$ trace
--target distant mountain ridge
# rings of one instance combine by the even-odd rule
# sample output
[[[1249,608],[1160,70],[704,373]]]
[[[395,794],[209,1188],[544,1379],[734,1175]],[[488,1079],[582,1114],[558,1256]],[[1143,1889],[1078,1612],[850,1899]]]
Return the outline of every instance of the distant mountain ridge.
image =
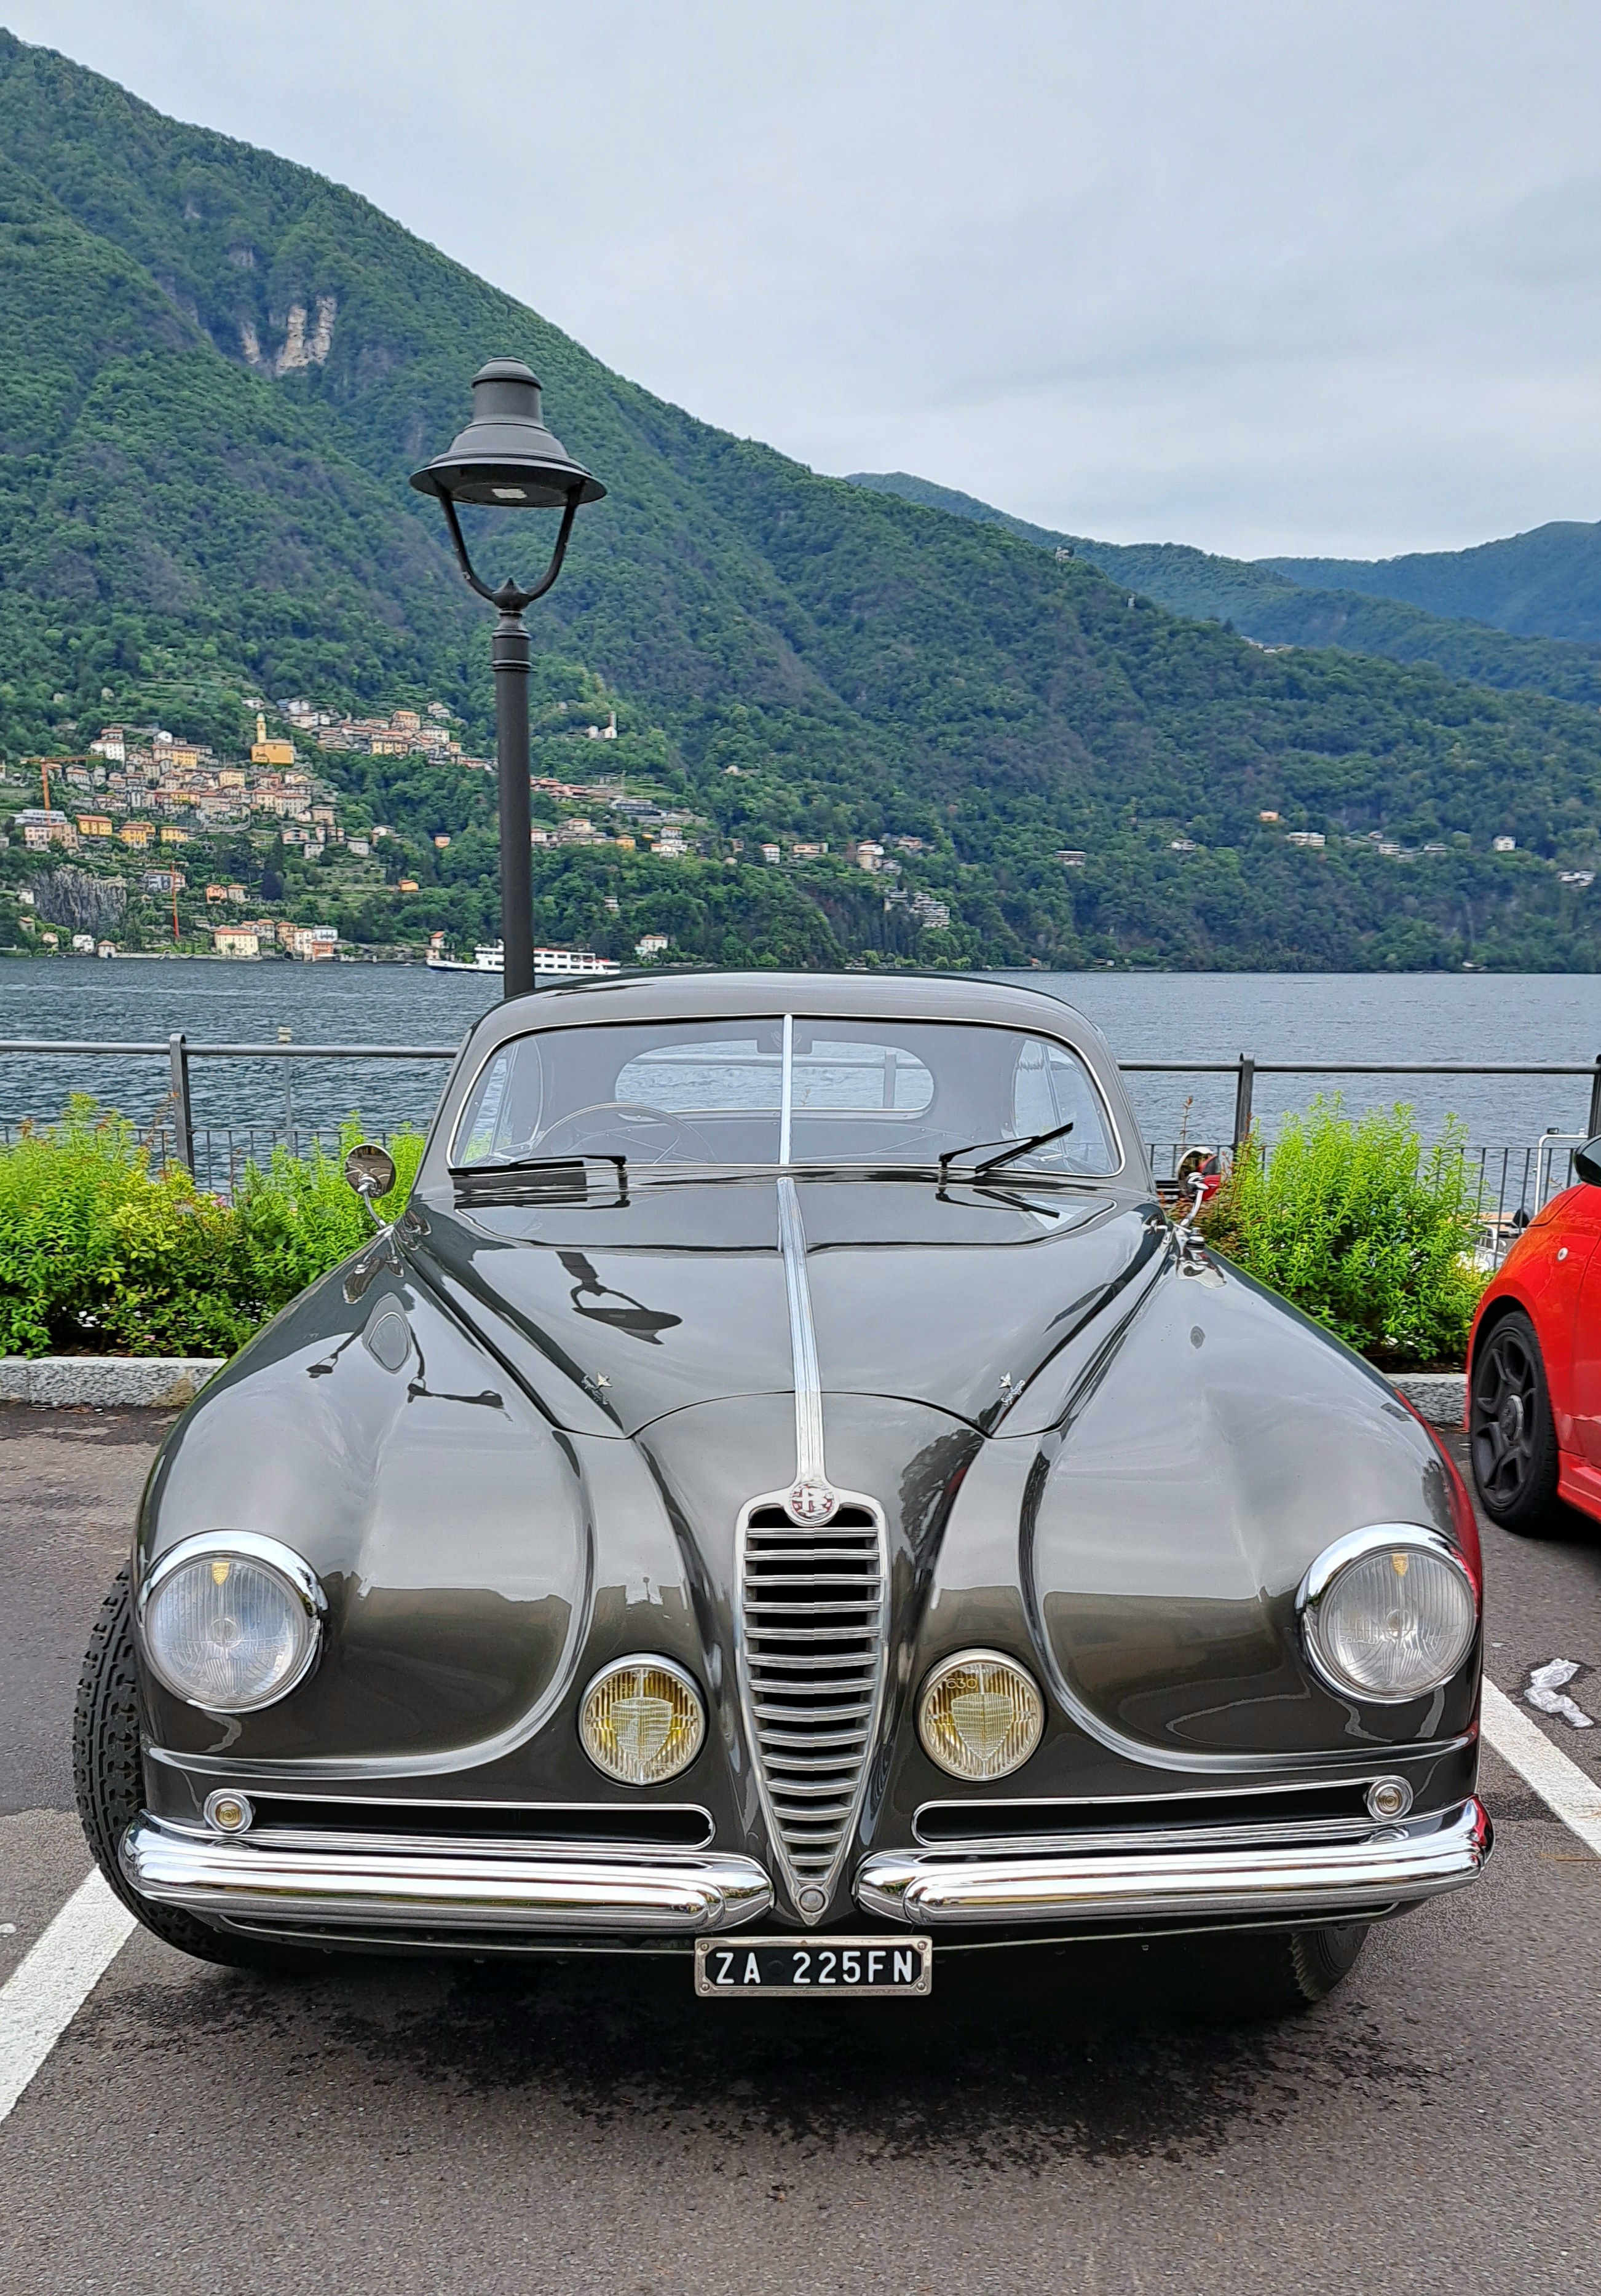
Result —
[[[1380,562],[1286,557],[1260,561],[1262,566],[1305,586],[1341,588],[1413,604],[1434,614],[1482,622],[1512,633],[1601,644],[1601,524],[1555,521],[1524,533],[1454,552],[1414,554]]]
[[[79,751],[103,724],[149,722],[228,746],[249,737],[253,693],[359,707],[440,698],[488,744],[489,624],[453,568],[436,508],[408,490],[406,475],[461,426],[470,373],[487,356],[524,357],[542,376],[553,427],[610,489],[579,521],[566,573],[533,618],[536,717],[545,772],[588,781],[600,760],[573,733],[615,709],[620,739],[603,760],[694,817],[694,853],[672,861],[610,841],[536,855],[537,931],[627,957],[642,931],[668,932],[675,955],[719,964],[1600,968],[1601,747],[1588,650],[1431,623],[1427,644],[1483,642],[1496,670],[1329,650],[1325,637],[1273,654],[1219,625],[1325,610],[1285,578],[1188,554],[1067,545],[972,504],[960,515],[819,475],[664,402],[347,190],[268,152],[171,119],[66,59],[0,32],[0,755]],[[486,936],[497,896],[490,778],[413,758],[327,757],[318,769],[395,834],[360,887],[332,860],[271,854],[302,910],[358,943]],[[510,521],[479,534],[487,574],[533,569],[545,537]],[[0,922],[40,859],[15,838],[0,853]],[[260,886],[268,870],[254,832],[228,855],[228,871]],[[1420,614],[1354,594],[1344,612]],[[1250,609],[1207,606],[1226,577]],[[858,866],[859,843],[886,847],[884,871]],[[1527,648],[1556,646],[1537,682]]]
[[[1506,690],[1535,691],[1601,709],[1601,527],[1546,528],[1531,536],[1465,553],[1378,562],[1305,560],[1241,561],[1178,544],[1118,545],[1040,528],[966,496],[904,473],[855,473],[850,482],[1009,531],[1046,548],[1069,548],[1112,578],[1179,613],[1226,622],[1260,644],[1338,648],[1409,664],[1429,663],[1452,676]],[[1515,611],[1522,597],[1531,618],[1523,624],[1443,603],[1456,579],[1463,594]],[[1517,545],[1559,534],[1589,538],[1594,567],[1582,550],[1519,553]],[[1385,586],[1394,569],[1423,569],[1412,582],[1415,596]],[[1488,552],[1504,575],[1468,575],[1458,562],[1485,560]],[[1571,606],[1563,602],[1561,570],[1567,565],[1578,585]],[[1594,583],[1593,608],[1583,603],[1586,582]],[[1572,625],[1560,633],[1551,627],[1559,619]]]

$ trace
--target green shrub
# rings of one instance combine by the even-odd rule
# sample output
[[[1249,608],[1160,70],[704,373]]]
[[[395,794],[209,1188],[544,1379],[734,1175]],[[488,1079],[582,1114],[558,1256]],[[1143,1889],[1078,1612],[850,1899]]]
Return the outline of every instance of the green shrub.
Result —
[[[373,1232],[369,1215],[343,1179],[339,1159],[316,1150],[303,1159],[277,1149],[267,1167],[247,1166],[230,1205],[201,1193],[182,1167],[154,1174],[131,1123],[86,1097],[76,1097],[59,1126],[25,1128],[14,1144],[0,1152],[0,1354],[230,1354],[305,1286],[361,1245]],[[398,1180],[379,1210],[389,1218],[403,1204],[422,1155],[423,1136],[409,1130],[391,1138]],[[361,1134],[354,1117],[341,1129],[341,1154]]]
[[[1351,1119],[1338,1099],[1318,1098],[1306,1114],[1286,1118],[1270,1151],[1254,1133],[1201,1220],[1208,1242],[1359,1351],[1392,1367],[1462,1361],[1473,1310],[1486,1279],[1470,1262],[1476,1225],[1476,1190],[1464,1154],[1466,1132],[1451,1119],[1441,1139],[1425,1153],[1409,1107],[1400,1105]]]
[[[341,1127],[340,1156],[330,1156],[316,1146],[303,1158],[279,1145],[266,1167],[249,1165],[234,1191],[235,1268],[232,1284],[237,1297],[261,1304],[257,1321],[264,1320],[326,1270],[359,1248],[373,1234],[373,1219],[342,1176],[342,1158],[365,1134],[354,1116]],[[403,1206],[421,1160],[424,1136],[408,1128],[389,1138],[397,1168],[396,1189],[376,1204],[381,1218],[392,1218]]]
[[[175,1300],[214,1296],[226,1272],[226,1215],[198,1194],[186,1172],[152,1177],[131,1124],[81,1097],[71,1102],[62,1124],[51,1129],[28,1129],[0,1158],[0,1352],[29,1355],[55,1351],[171,1352],[167,1338]],[[212,1314],[205,1336],[208,1348],[218,1338]],[[190,1318],[180,1314],[187,1344]],[[224,1345],[239,1343],[231,1331]]]

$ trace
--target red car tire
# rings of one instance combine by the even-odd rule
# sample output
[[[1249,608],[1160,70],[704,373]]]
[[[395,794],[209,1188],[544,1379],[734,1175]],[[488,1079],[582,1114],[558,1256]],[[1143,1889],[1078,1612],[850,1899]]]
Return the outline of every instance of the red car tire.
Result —
[[[1538,1536],[1548,1529],[1556,1510],[1559,1465],[1557,1440],[1544,1365],[1532,1321],[1520,1308],[1502,1315],[1475,1345],[1470,1388],[1469,1446],[1475,1488],[1485,1512],[1504,1529],[1522,1536]]]

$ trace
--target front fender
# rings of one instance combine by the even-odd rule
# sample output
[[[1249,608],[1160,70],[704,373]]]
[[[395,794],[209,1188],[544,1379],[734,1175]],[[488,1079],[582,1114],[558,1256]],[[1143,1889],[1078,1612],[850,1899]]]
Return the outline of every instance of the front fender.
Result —
[[[521,1388],[397,1259],[352,1300],[346,1268],[333,1271],[291,1305],[209,1386],[169,1437],[147,1489],[136,1541],[135,1579],[174,1543],[201,1531],[252,1530],[280,1539],[305,1557],[329,1601],[324,1646],[313,1673],[282,1702],[250,1715],[212,1717],[175,1698],[146,1674],[145,1699],[156,1742],[175,1751],[267,1761],[342,1761],[380,1754],[412,1768],[530,1735],[562,1690],[590,1608],[595,1537],[587,1484],[574,1440],[549,1423]]]
[[[1128,1742],[1183,1758],[1335,1753],[1451,1738],[1472,1730],[1478,1699],[1479,1651],[1446,1689],[1400,1707],[1357,1706],[1327,1688],[1303,1654],[1294,1595],[1309,1564],[1338,1537],[1381,1522],[1429,1526],[1463,1545],[1448,1468],[1433,1438],[1372,1368],[1267,1291],[1227,1267],[1211,1263],[1197,1275],[1170,1269],[1085,1378],[1032,1462],[1022,1513],[1022,1587],[1062,1702]]]

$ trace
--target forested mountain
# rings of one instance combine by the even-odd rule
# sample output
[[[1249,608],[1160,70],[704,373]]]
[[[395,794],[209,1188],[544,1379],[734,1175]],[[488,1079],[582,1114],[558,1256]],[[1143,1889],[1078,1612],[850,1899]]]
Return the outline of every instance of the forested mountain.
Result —
[[[1168,612],[1133,573],[1039,549],[1035,537],[817,476],[765,447],[718,431],[606,369],[548,323],[409,234],[355,194],[259,150],[168,119],[94,73],[0,34],[0,749],[9,758],[82,745],[103,722],[154,713],[177,732],[236,742],[250,691],[361,704],[442,697],[487,738],[489,617],[465,592],[445,550],[436,508],[406,489],[406,474],[461,425],[471,372],[485,356],[526,357],[543,378],[553,427],[611,491],[580,517],[567,573],[534,618],[541,758],[587,762],[562,714],[616,707],[619,764],[700,817],[699,854],[672,861],[608,845],[539,858],[538,930],[625,954],[643,929],[670,931],[676,954],[733,960],[1355,966],[1486,964],[1592,969],[1601,961],[1601,896],[1581,883],[1600,849],[1601,717],[1586,685],[1573,701],[1336,651],[1268,653],[1219,624]],[[328,758],[321,768],[416,838],[423,892],[341,893],[341,932],[390,942],[435,921],[464,930],[491,913],[489,781],[423,761]],[[851,840],[908,837],[899,890],[947,904],[949,925],[930,924],[842,856]],[[485,548],[491,573],[532,565],[539,548],[506,519]],[[829,843],[827,860],[792,861],[794,840]],[[0,857],[6,884],[33,864],[14,847]],[[781,867],[751,862],[764,840],[784,848]]]
[[[1283,558],[1260,561],[1263,567],[1305,586],[1328,586],[1416,605],[1435,615],[1459,617],[1511,632],[1601,644],[1601,524],[1554,521],[1523,534],[1453,552],[1414,554],[1378,562]]]
[[[1047,548],[1069,548],[1114,579],[1181,614],[1225,622],[1262,645],[1342,649],[1408,663],[1426,663],[1454,677],[1509,690],[1531,690],[1592,707],[1601,706],[1601,643],[1577,642],[1577,625],[1601,637],[1601,543],[1596,542],[1593,573],[1572,562],[1572,592],[1564,594],[1558,562],[1553,560],[1541,610],[1554,620],[1565,596],[1576,633],[1569,636],[1510,636],[1516,624],[1486,613],[1481,621],[1449,618],[1469,609],[1405,602],[1376,578],[1336,586],[1346,576],[1385,577],[1392,567],[1446,567],[1483,553],[1370,563],[1334,561],[1242,561],[1175,544],[1118,545],[1039,528],[975,499],[905,473],[857,473],[851,482],[981,523],[996,525]],[[1601,528],[1542,529],[1547,535],[1601,536]],[[1587,611],[1582,596],[1589,582],[1595,585],[1594,608]],[[1516,545],[1496,543],[1484,550],[1512,552]]]

